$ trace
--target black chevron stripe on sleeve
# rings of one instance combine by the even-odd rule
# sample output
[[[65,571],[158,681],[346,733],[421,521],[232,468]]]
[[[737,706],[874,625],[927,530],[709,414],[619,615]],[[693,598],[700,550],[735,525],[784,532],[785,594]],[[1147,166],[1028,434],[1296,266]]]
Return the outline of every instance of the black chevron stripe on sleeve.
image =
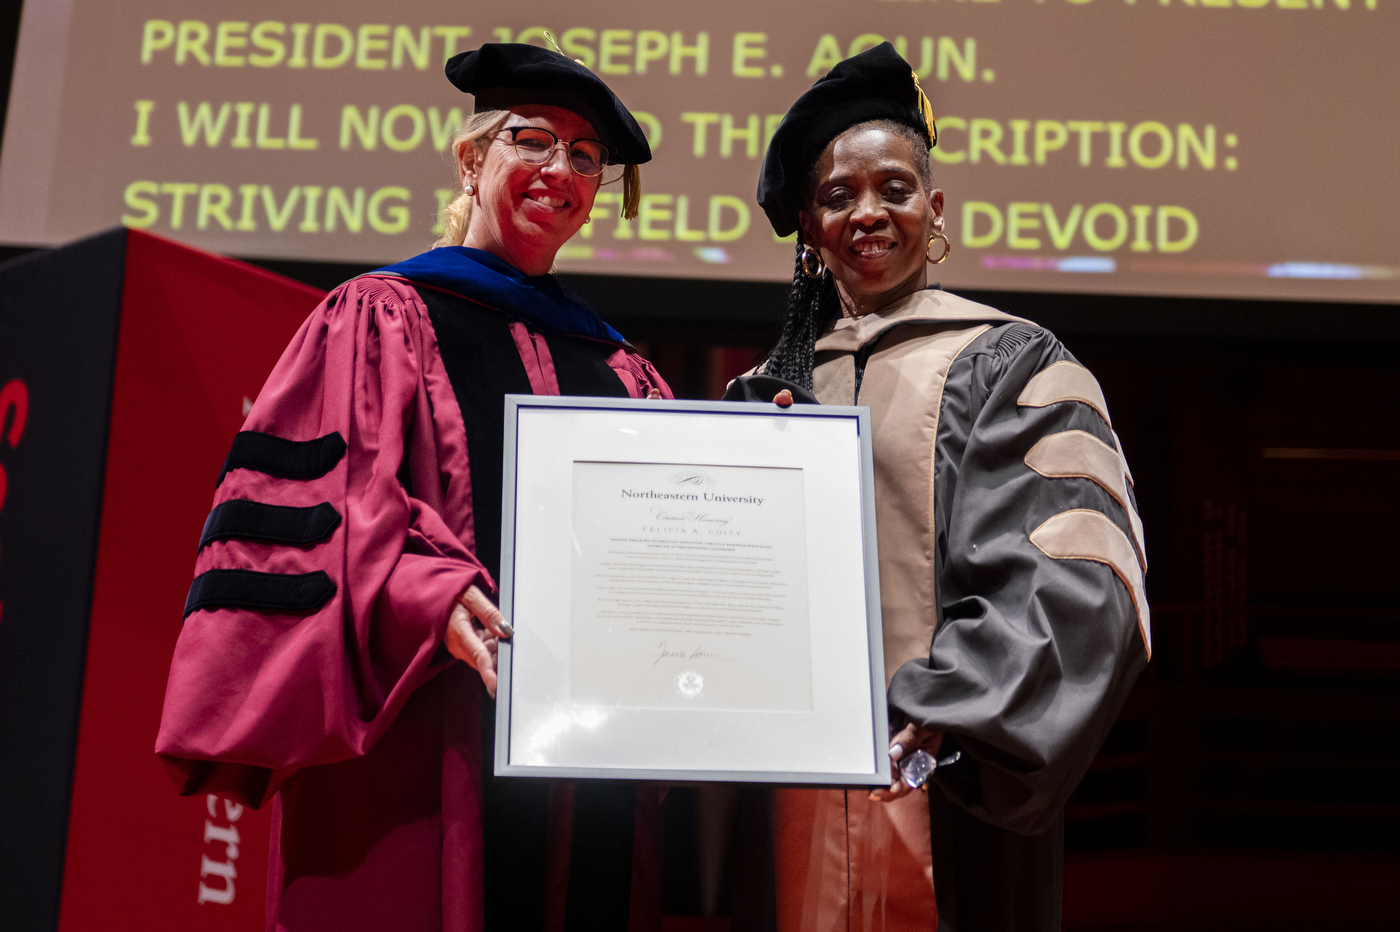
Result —
[[[325,605],[335,594],[336,586],[327,573],[320,571],[303,574],[278,574],[236,569],[217,569],[208,571],[196,577],[190,589],[184,611],[185,618],[197,610],[219,608],[243,608],[270,614],[303,614],[315,612]]]
[[[346,452],[346,443],[337,431],[313,440],[293,441],[256,431],[241,431],[236,436],[215,486],[220,485],[228,472],[241,468],[250,469],[280,478],[303,480],[315,479],[326,474],[336,465]]]
[[[242,499],[223,502],[212,510],[205,523],[199,546],[200,550],[216,541],[234,539],[303,546],[327,541],[341,522],[341,515],[330,503],[324,502],[312,507],[280,506]]]

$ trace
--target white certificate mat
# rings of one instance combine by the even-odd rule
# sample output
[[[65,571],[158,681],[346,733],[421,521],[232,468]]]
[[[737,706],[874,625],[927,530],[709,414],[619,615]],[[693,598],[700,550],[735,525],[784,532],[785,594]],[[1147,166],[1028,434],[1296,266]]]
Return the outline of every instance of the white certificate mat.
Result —
[[[803,471],[795,468],[575,461],[573,483],[570,700],[578,705],[684,709],[740,709],[811,712]]]
[[[739,780],[818,785],[880,785],[889,782],[867,409],[810,406],[507,396],[500,605],[517,632],[501,646],[495,772],[504,775],[691,780]]]

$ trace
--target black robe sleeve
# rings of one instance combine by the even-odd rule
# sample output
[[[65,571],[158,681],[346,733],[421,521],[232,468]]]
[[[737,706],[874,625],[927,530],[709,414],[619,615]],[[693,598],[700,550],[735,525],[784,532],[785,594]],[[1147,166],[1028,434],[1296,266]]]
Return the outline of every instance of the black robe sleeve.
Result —
[[[945,386],[936,443],[935,490],[938,621],[928,658],[911,661],[895,673],[889,691],[891,705],[925,728],[942,730],[964,752],[962,761],[935,774],[935,782],[955,805],[983,822],[1024,836],[1059,826],[1061,809],[1089,765],[1150,653],[1150,630],[1141,578],[1145,565],[1130,478],[1095,380],[1047,330],[1018,323],[994,328],[974,342],[953,364]]]

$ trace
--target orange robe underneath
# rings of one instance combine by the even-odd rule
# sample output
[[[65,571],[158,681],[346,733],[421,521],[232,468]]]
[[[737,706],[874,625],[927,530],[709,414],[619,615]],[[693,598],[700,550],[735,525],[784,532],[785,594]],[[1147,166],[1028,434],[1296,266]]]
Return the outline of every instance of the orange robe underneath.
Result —
[[[927,800],[923,793],[913,793],[894,803],[871,802],[864,791],[782,789],[774,791],[773,805],[778,932],[906,932],[937,927]]]

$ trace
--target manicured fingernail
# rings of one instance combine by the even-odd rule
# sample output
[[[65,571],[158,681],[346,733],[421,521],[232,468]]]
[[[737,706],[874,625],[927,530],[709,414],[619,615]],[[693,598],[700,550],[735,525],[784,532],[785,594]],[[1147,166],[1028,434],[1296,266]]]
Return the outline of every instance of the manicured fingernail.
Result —
[[[897,760],[903,755],[903,748],[901,744],[897,743],[890,747],[889,754],[891,760]]]
[[[498,626],[500,636],[509,638],[509,637],[513,636],[514,630],[512,625],[508,621],[502,620]]]

